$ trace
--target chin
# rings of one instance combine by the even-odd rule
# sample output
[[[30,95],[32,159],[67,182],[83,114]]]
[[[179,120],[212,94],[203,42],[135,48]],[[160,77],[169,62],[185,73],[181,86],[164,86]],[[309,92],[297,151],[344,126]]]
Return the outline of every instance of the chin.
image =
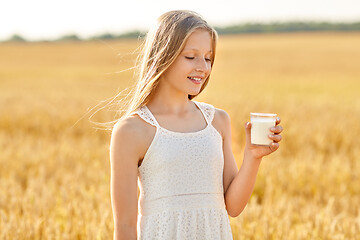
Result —
[[[200,93],[201,87],[200,89],[200,86],[198,90],[191,90],[187,92],[187,94],[192,95],[196,95]]]

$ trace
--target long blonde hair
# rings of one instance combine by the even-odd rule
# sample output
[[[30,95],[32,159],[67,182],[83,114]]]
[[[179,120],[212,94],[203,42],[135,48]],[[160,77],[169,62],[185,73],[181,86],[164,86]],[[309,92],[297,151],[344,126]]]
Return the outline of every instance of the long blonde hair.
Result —
[[[135,89],[132,89],[132,93],[128,94],[127,98],[130,94],[130,99],[127,103],[123,103],[124,98],[119,101],[117,113],[120,117],[113,121],[109,122],[112,125],[118,121],[130,115],[135,110],[144,105],[148,102],[151,95],[158,85],[160,76],[165,72],[183,50],[186,41],[192,32],[198,29],[207,30],[211,36],[212,46],[212,57],[211,66],[213,66],[215,56],[215,52],[218,39],[218,35],[215,29],[210,26],[198,13],[188,10],[173,10],[163,14],[157,19],[157,23],[147,33],[146,38],[141,47],[141,52],[136,60],[137,78]],[[202,86],[199,93],[201,93],[208,83],[210,74]],[[190,100],[198,95],[187,95]],[[111,130],[111,127],[106,129]]]

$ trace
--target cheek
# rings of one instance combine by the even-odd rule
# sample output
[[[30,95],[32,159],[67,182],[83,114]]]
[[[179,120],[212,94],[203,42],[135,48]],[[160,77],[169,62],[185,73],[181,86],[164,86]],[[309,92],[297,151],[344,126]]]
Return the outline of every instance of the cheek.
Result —
[[[173,77],[178,77],[183,76],[188,74],[192,72],[193,67],[191,63],[184,61],[182,62],[177,62],[174,66],[173,64],[172,73],[172,74],[177,75]]]

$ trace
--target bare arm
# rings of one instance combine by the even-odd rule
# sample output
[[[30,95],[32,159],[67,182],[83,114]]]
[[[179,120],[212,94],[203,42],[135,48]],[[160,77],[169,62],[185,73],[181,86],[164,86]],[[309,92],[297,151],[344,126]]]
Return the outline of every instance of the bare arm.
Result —
[[[252,193],[254,187],[259,166],[261,162],[261,159],[254,159],[245,155],[243,162],[240,169],[234,177],[225,194],[225,200],[228,212],[230,216],[235,217],[241,213],[245,207]]]
[[[136,240],[137,236],[136,230],[137,218],[137,171],[139,155],[136,143],[136,129],[132,123],[126,119],[123,121],[117,123],[114,127],[111,138],[110,149],[111,179],[111,198],[114,222],[114,240]]]
[[[263,157],[275,151],[280,147],[278,142],[282,139],[279,134],[282,130],[282,126],[277,126],[275,131],[274,129],[275,136],[270,138],[276,142],[271,147],[258,146],[250,144],[251,125],[245,124],[246,139],[246,143],[243,162],[240,170],[238,170],[235,159],[232,152],[231,146],[232,142],[231,137],[231,128],[230,117],[225,111],[221,110],[219,113],[223,127],[223,139],[224,165],[224,193],[226,208],[230,217],[236,217],[243,211],[253,191],[258,170]],[[280,124],[280,119],[279,119],[276,124]]]
[[[222,128],[223,142],[224,164],[224,172],[223,176],[224,188],[224,194],[226,209],[228,213],[231,217],[235,217],[239,215],[245,207],[252,192],[254,185],[257,173],[257,166],[250,166],[244,163],[248,159],[245,159],[239,171],[232,150],[232,146],[231,127],[230,116],[223,110],[218,111],[221,122]]]

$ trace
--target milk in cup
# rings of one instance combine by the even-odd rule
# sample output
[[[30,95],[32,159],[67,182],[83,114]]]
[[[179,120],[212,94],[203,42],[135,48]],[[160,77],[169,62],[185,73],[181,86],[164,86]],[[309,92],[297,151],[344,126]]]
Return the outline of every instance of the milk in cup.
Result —
[[[268,137],[269,134],[273,134],[270,130],[270,128],[275,126],[276,122],[276,118],[277,114],[261,113],[251,113],[250,115],[252,127],[251,128],[251,144],[262,145],[269,145],[274,141]]]

